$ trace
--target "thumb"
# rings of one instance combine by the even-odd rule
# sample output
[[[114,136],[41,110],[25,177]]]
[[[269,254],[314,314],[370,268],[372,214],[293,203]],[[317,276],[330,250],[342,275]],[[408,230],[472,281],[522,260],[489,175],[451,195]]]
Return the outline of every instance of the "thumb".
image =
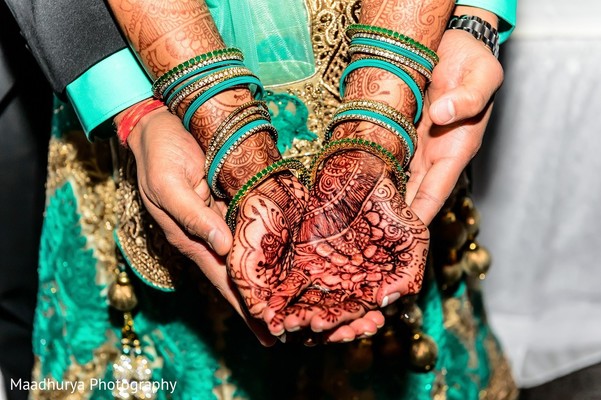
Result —
[[[215,210],[207,206],[200,196],[191,188],[184,184],[176,185],[172,184],[161,200],[161,205],[164,211],[168,213],[185,231],[194,236],[202,238],[217,254],[224,255],[229,251],[232,243],[232,238],[231,233],[222,216]]]
[[[483,68],[477,68],[465,77],[461,84],[443,94],[430,105],[429,110],[430,117],[435,124],[440,125],[447,125],[457,121],[468,119],[474,117],[482,112],[491,100],[501,84],[503,79],[502,69],[499,73],[492,72]]]

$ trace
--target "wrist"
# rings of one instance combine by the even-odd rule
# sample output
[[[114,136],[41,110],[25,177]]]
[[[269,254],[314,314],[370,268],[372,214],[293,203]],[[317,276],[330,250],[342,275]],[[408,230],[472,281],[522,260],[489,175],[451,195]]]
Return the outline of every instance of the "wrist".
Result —
[[[117,115],[114,119],[114,123],[117,129],[117,135],[121,143],[127,147],[128,139],[131,134],[140,123],[142,119],[151,113],[165,107],[164,103],[153,98],[149,98],[135,104]]]

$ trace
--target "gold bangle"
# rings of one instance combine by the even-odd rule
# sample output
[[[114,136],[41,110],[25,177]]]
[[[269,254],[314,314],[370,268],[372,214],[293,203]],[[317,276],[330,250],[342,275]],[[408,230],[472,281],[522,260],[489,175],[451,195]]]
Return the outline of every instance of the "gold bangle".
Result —
[[[184,88],[168,103],[169,111],[176,115],[177,108],[184,99],[193,93],[197,92],[194,97],[190,100],[190,104],[203,93],[211,87],[221,82],[235,77],[242,76],[253,75],[249,69],[245,67],[232,67],[212,74],[190,84]]]
[[[398,55],[393,52],[373,46],[353,44],[354,45],[349,46],[348,53],[352,58],[356,54],[365,54],[371,56],[370,58],[381,59],[392,63],[397,66],[403,66],[408,67],[416,71],[425,77],[429,81],[431,81],[432,73],[420,64],[406,57]]]
[[[219,175],[229,155],[249,137],[260,132],[268,132],[272,138],[277,136],[277,131],[271,123],[266,122],[248,130],[237,139],[235,141],[225,152],[223,156],[218,160],[213,160],[213,162],[217,162],[211,187],[213,194],[217,197],[224,199],[228,197],[219,187],[218,181]]]
[[[417,147],[418,138],[415,126],[408,118],[396,109],[383,101],[368,99],[357,99],[342,103],[335,112],[335,116],[338,114],[356,109],[371,111],[381,114],[389,118],[404,128],[412,140],[414,147]],[[326,126],[326,141],[330,139],[331,133],[328,137],[328,130]]]

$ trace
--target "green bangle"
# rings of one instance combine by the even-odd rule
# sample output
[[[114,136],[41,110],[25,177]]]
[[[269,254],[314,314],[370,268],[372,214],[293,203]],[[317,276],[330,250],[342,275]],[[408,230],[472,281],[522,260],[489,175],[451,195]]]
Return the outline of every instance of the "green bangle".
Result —
[[[412,38],[389,29],[377,26],[364,24],[352,24],[347,27],[346,32],[351,39],[355,33],[370,33],[397,40],[413,47],[429,55],[436,63],[439,61],[438,56],[434,51]]]
[[[298,179],[305,184],[306,171],[305,167],[300,161],[293,159],[280,159],[260,171],[252,177],[242,186],[234,196],[229,204],[225,219],[232,232],[235,231],[235,221],[240,204],[249,192],[258,186],[268,178],[279,172],[286,170],[295,170],[299,171]]]
[[[159,98],[161,91],[159,89],[173,80],[177,79],[176,77],[186,73],[198,65],[205,66],[213,62],[217,59],[222,59],[222,57],[230,57],[242,60],[243,56],[241,50],[234,48],[226,48],[205,53],[197,56],[176,66],[158,78],[153,84],[153,92],[155,97]]]
[[[314,185],[317,173],[321,164],[330,156],[336,153],[352,150],[356,150],[365,151],[379,158],[386,163],[387,166],[391,168],[397,188],[400,194],[404,197],[406,189],[406,184],[407,178],[402,166],[393,154],[378,143],[358,138],[345,138],[330,142],[326,145],[322,149],[313,160],[309,168],[310,187]]]

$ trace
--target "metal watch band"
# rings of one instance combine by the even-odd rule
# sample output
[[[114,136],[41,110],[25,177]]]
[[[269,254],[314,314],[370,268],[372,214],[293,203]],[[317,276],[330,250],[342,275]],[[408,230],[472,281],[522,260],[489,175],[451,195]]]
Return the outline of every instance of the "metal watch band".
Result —
[[[461,29],[468,32],[477,39],[481,41],[490,49],[494,56],[498,58],[499,52],[499,37],[498,32],[491,24],[476,16],[463,15],[459,16],[453,16],[450,20],[447,29]]]

